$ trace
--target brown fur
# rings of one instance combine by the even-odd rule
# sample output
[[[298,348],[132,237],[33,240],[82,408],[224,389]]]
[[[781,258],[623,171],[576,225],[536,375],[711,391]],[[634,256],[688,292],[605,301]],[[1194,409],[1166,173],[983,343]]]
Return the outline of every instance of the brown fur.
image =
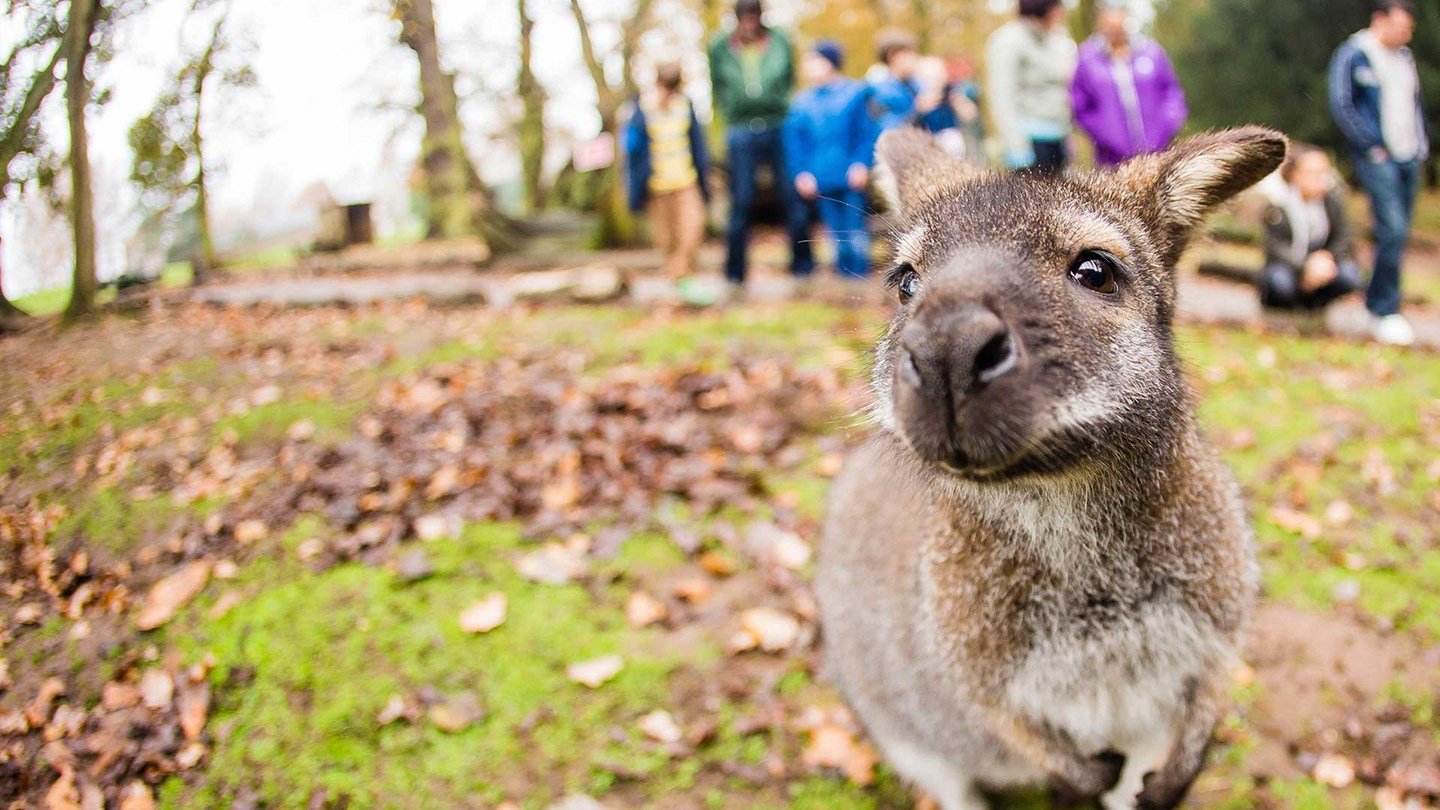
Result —
[[[830,674],[897,768],[951,808],[977,807],[977,790],[1049,781],[1081,796],[1106,796],[1107,807],[1169,807],[1179,802],[1200,767],[1257,583],[1252,544],[1234,482],[1197,431],[1173,343],[1174,263],[1206,211],[1277,167],[1287,147],[1276,132],[1252,128],[1199,136],[1166,154],[1139,159],[1113,173],[1050,180],[1024,176],[992,177],[954,162],[916,130],[886,134],[879,147],[880,182],[897,210],[897,282],[914,269],[916,298],[900,307],[876,351],[875,414],[883,429],[853,458],[834,488],[817,579]],[[1114,293],[1081,288],[1071,269],[1094,249],[1118,259]],[[1123,776],[1115,750],[1142,758],[1159,740],[1164,762],[1133,762]],[[1117,779],[1140,794],[1118,796]]]

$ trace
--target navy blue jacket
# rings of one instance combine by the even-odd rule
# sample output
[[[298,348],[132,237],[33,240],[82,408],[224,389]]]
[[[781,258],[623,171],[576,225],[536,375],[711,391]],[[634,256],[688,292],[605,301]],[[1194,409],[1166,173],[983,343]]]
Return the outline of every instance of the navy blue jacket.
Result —
[[[869,87],[862,82],[847,78],[841,78],[826,84],[804,90],[793,99],[782,129],[786,168],[791,179],[808,172],[815,177],[821,194],[832,194],[848,189],[847,172],[854,165],[869,166],[873,159],[874,145],[878,134],[868,109]]]
[[[649,181],[652,173],[649,136],[645,114],[637,98],[631,102],[630,116],[623,134],[623,146],[625,154],[628,197],[631,210],[638,212],[644,210],[649,194]],[[706,181],[709,171],[709,159],[704,130],[695,114],[693,104],[690,104],[690,138],[691,154],[697,173],[699,190],[705,200],[709,202],[709,192]]]
[[[1329,104],[1332,116],[1342,133],[1354,156],[1362,158],[1375,147],[1385,147],[1381,113],[1381,90],[1377,75],[1368,56],[1353,36],[1340,46],[1333,55],[1329,68]],[[1429,154],[1429,140],[1425,125],[1425,118],[1417,83],[1416,110],[1420,128],[1418,143],[1421,149],[1416,160],[1425,161]],[[1407,48],[1403,53],[1414,62]]]

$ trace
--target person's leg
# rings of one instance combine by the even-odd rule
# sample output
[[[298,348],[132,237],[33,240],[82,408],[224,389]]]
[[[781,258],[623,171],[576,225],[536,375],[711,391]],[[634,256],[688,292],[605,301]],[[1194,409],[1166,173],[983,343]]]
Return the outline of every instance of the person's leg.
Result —
[[[1064,169],[1067,161],[1067,153],[1065,141],[1033,140],[1032,144],[1036,155],[1036,162],[1032,168],[1037,173],[1052,175],[1061,173]]]
[[[1361,283],[1361,272],[1357,264],[1349,260],[1338,262],[1337,276],[1327,284],[1313,291],[1305,296],[1304,305],[1311,308],[1322,308],[1327,306],[1340,298],[1353,292],[1359,288]]]
[[[704,200],[697,185],[692,187],[676,192],[676,239],[675,243],[676,271],[675,279],[695,272],[697,255],[704,237],[705,223],[705,211]]]
[[[1375,163],[1362,158],[1356,161],[1356,176],[1370,198],[1374,222],[1374,238],[1376,246],[1375,266],[1366,296],[1366,306],[1375,316],[1387,316],[1400,312],[1400,269],[1405,243],[1408,237],[1408,208],[1400,169],[1392,162]]]
[[[727,151],[731,181],[731,207],[727,231],[727,254],[725,272],[727,279],[736,284],[743,284],[745,279],[748,244],[756,190],[756,175],[758,168],[758,156],[754,137],[748,130],[738,127],[732,127],[727,134]]]
[[[870,237],[866,215],[866,199],[863,192],[847,191],[840,198],[841,204],[837,213],[838,227],[845,234],[838,241],[842,247],[839,264],[841,273],[849,278],[863,278],[868,275],[869,267]]]
[[[663,258],[662,271],[667,277],[673,278],[675,259],[676,235],[676,197],[675,193],[652,193],[647,204],[647,210],[654,238],[655,246]]]
[[[1260,298],[1262,306],[1283,309],[1294,308],[1298,303],[1299,287],[1297,270],[1281,262],[1271,262],[1262,269],[1260,279]]]
[[[808,277],[813,273],[814,263],[810,232],[810,227],[813,217],[813,206],[801,197],[792,184],[787,179],[789,175],[786,165],[781,134],[779,128],[772,128],[765,133],[768,160],[776,178],[777,191],[786,222],[786,227],[791,247],[791,273],[798,277]]]

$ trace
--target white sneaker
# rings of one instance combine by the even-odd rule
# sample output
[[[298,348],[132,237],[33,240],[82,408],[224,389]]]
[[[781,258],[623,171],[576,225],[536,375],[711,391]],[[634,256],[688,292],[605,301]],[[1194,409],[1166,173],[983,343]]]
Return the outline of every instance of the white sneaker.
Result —
[[[1410,323],[1400,313],[1384,316],[1372,316],[1371,327],[1372,336],[1380,343],[1393,346],[1411,346],[1415,340],[1415,333]]]

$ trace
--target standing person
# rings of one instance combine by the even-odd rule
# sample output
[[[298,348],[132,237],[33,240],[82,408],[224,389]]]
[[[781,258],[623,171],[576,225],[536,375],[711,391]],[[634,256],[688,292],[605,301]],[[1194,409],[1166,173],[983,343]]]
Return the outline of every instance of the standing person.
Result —
[[[755,208],[760,167],[768,166],[774,178],[786,221],[792,250],[791,273],[798,277],[808,277],[813,270],[813,259],[806,235],[808,222],[805,207],[787,182],[781,132],[795,82],[791,41],[781,29],[764,26],[762,0],[736,0],[734,29],[716,37],[708,51],[715,107],[726,124],[726,139],[731,180],[731,209],[727,233],[726,276],[734,290],[742,288],[746,277],[748,244]]]
[[[647,211],[657,244],[664,256],[664,273],[680,284],[683,296],[704,235],[706,204],[709,196],[706,181],[709,165],[705,136],[691,102],[682,92],[683,74],[678,62],[659,64],[653,92],[634,101],[624,136],[630,206],[635,212]]]
[[[933,133],[958,127],[957,115],[949,102],[949,84],[942,62],[937,73],[933,59],[928,59],[919,53],[916,38],[906,30],[888,30],[878,37],[877,52],[882,70],[872,70],[871,91],[872,114],[883,131],[902,126],[917,126]]]
[[[869,87],[840,73],[845,55],[839,43],[822,39],[806,53],[801,66],[807,88],[795,97],[784,125],[784,143],[794,188],[801,198],[816,205],[823,223],[836,245],[838,270],[845,279],[864,279],[868,273],[870,240],[866,220],[866,191],[876,132],[868,107]]]
[[[1367,291],[1366,305],[1372,317],[1372,335],[1385,344],[1408,345],[1414,342],[1414,330],[1401,313],[1401,268],[1411,226],[1422,164],[1428,158],[1429,148],[1415,60],[1407,46],[1415,29],[1415,8],[1409,0],[1377,0],[1369,27],[1352,36],[1335,51],[1329,69],[1329,100],[1331,113],[1347,143],[1356,177],[1370,199],[1375,227],[1376,256],[1373,274]]]
[[[1261,303],[1268,307],[1318,309],[1357,289],[1360,284],[1360,270],[1354,259],[1352,238],[1342,189],[1336,180],[1333,163],[1325,152],[1313,146],[1295,143],[1279,173],[1280,180],[1264,217],[1266,263],[1260,278]]]
[[[1018,17],[995,31],[987,45],[988,96],[993,122],[1004,147],[1004,159],[1008,168],[1054,174],[1063,171],[1068,160],[1067,140],[1072,126],[1069,87],[1076,61],[1076,45],[1065,30],[1066,10],[1061,0],[1018,0]]]
[[[1069,90],[1077,125],[1094,141],[1097,165],[1111,168],[1135,156],[1165,150],[1183,126],[1188,114],[1185,95],[1166,52],[1158,43],[1131,32],[1128,10],[1123,3],[1113,0],[1099,11],[1096,33],[1079,48],[1078,65]]]
[[[964,140],[963,158],[973,163],[982,163],[986,161],[984,146],[985,138],[984,122],[980,112],[981,96],[980,88],[976,78],[976,66],[973,58],[966,54],[952,54],[946,61],[952,104],[958,115],[960,123],[960,131]]]

